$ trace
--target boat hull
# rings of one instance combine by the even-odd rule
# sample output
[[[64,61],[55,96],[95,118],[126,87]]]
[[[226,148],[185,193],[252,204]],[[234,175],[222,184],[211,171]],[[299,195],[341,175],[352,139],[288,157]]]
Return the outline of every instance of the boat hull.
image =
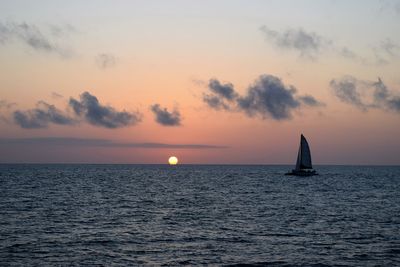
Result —
[[[300,176],[311,176],[318,175],[318,173],[314,170],[307,171],[305,170],[292,170],[292,171],[285,174],[285,175]]]

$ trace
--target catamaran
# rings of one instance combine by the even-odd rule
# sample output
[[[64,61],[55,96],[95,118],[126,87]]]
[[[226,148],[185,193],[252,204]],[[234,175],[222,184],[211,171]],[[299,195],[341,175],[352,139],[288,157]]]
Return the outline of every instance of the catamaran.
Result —
[[[290,172],[286,173],[286,175],[305,176],[319,175],[318,174],[313,168],[312,165],[310,149],[307,141],[305,137],[301,133],[300,144],[295,169],[294,169]]]

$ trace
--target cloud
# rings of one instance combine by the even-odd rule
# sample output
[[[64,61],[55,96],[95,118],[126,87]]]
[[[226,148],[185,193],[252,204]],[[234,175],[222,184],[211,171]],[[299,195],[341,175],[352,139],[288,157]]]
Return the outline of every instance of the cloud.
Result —
[[[307,106],[314,107],[324,105],[312,96],[308,95],[302,96],[297,96],[297,89],[292,86],[288,86],[284,85],[280,78],[272,75],[264,74],[259,77],[253,84],[249,86],[245,95],[241,96],[235,91],[233,85],[229,83],[229,96],[234,96],[226,101],[226,94],[223,94],[216,90],[212,86],[217,84],[213,78],[209,84],[208,87],[212,94],[203,94],[203,101],[210,107],[218,110],[222,109],[231,111],[242,112],[251,117],[258,116],[264,119],[269,118],[276,120],[281,120],[290,119],[292,116],[292,112],[302,106]]]
[[[372,47],[370,56],[368,57],[360,55],[350,48],[345,45],[343,46],[317,33],[305,30],[301,28],[290,28],[283,31],[276,31],[264,25],[260,27],[260,31],[264,34],[266,41],[283,50],[298,52],[300,57],[306,59],[315,60],[322,52],[326,51],[332,53],[337,56],[350,60],[360,64],[381,65],[389,64],[391,60],[392,60],[400,55],[400,46],[389,38],[382,41],[376,46]]]
[[[5,23],[0,22],[0,44],[6,44],[13,41],[18,41],[23,43],[33,49],[37,51],[50,53],[54,53],[58,54],[62,56],[70,56],[70,51],[61,47],[53,42],[48,35],[53,35],[56,39],[58,36],[54,34],[49,34],[47,35],[34,24],[9,22]],[[61,26],[52,26],[58,29],[59,34],[63,33],[69,30],[71,26],[68,27],[68,29]]]
[[[348,103],[354,105],[363,110],[364,110],[368,107],[362,102],[361,97],[359,90],[358,90],[356,85],[357,81],[354,77],[349,76],[341,79],[337,80],[334,79],[330,81],[330,86],[333,90],[334,94],[343,102]]]
[[[357,56],[354,51],[353,51],[346,47],[342,47],[339,52],[340,55],[346,58],[353,59],[357,58]]]
[[[17,110],[13,112],[13,119],[16,124],[23,128],[28,129],[46,128],[51,123],[61,125],[72,125],[76,123],[76,121],[65,114],[54,106],[42,101],[38,101],[37,108],[29,110],[21,111],[22,110]]]
[[[230,110],[229,102],[231,102],[235,100],[238,96],[234,89],[233,84],[231,83],[227,83],[223,84],[219,81],[216,79],[210,79],[207,85],[209,90],[213,93],[209,94],[203,93],[203,101],[213,108],[219,110],[219,109]],[[224,103],[227,102],[229,103]]]
[[[246,96],[238,98],[239,107],[249,115],[252,116],[257,114],[264,118],[271,117],[276,120],[279,120],[291,118],[291,111],[299,107],[300,103],[294,96],[297,90],[293,87],[285,87],[279,78],[271,75],[263,75],[251,86],[249,88]]]
[[[169,144],[152,142],[138,143],[133,143],[129,142],[127,143],[115,142],[111,140],[105,139],[77,138],[69,137],[38,137],[34,138],[0,138],[0,145],[32,145],[43,146],[47,145],[54,146],[60,146],[97,147],[105,147],[132,148],[160,149],[222,149],[229,148],[226,146],[213,145],[203,144]]]
[[[0,109],[11,109],[14,105],[15,107],[16,103],[11,103],[5,100],[0,100]]]
[[[105,69],[110,68],[115,66],[116,62],[116,59],[114,55],[105,53],[100,53],[102,54],[98,54],[95,59],[97,64],[100,67],[98,68]]]
[[[54,25],[50,24],[52,25],[48,25],[50,32],[51,35],[58,38],[67,37],[71,34],[73,33],[77,33],[78,31],[75,27],[69,24],[59,25]]]
[[[321,106],[325,106],[325,104],[315,99],[313,96],[309,95],[305,95],[303,96],[299,96],[298,99],[300,101],[304,104],[308,106],[315,107]]]
[[[77,100],[71,97],[69,101],[69,105],[72,109],[75,114],[80,117],[85,119],[88,123],[94,125],[112,129],[117,128],[134,125],[141,121],[141,116],[138,112],[116,111],[113,107],[109,106],[101,105],[96,97],[88,92],[85,92],[80,95],[80,100]]]
[[[398,55],[400,51],[400,46],[392,40],[390,38],[384,39],[386,40],[381,41],[380,46],[381,49],[386,52],[387,55],[393,57]]]
[[[397,0],[380,0],[380,11],[386,11],[393,12],[397,15],[400,15],[400,2]]]
[[[231,83],[221,84],[218,80],[214,79],[210,79],[209,84],[208,86],[211,91],[220,96],[228,100],[233,100],[237,95],[233,88],[233,86]]]
[[[15,105],[16,107],[16,103],[12,103],[5,100],[0,100],[0,111],[8,113]],[[6,115],[5,117],[3,114],[0,114],[0,121],[8,123],[9,121],[9,120]]]
[[[352,76],[346,76],[339,79],[332,79],[330,82],[330,86],[334,93],[341,101],[352,105],[364,111],[367,111],[372,108],[378,109],[395,111],[400,113],[400,96],[394,94],[384,83],[381,78],[376,81],[359,80]]]
[[[334,52],[340,56],[346,59],[351,60],[357,63],[365,65],[366,64],[374,64],[377,62],[372,62],[366,58],[358,54],[354,51],[347,47],[346,46],[340,47],[333,45],[332,47]]]
[[[399,45],[389,38],[385,38],[387,39],[383,40],[377,45],[373,47],[372,48],[373,53],[375,58],[375,62],[374,63],[378,65],[386,65],[388,64],[392,61],[398,59],[400,55],[400,45]]]
[[[341,47],[338,47],[333,44],[332,47],[334,52],[346,59],[352,60],[360,64],[367,65],[387,65],[392,61],[398,58],[400,54],[400,46],[392,40],[390,38],[386,38],[378,43],[377,45],[370,47],[371,55],[368,57],[362,56],[350,49],[345,46]]]
[[[178,110],[174,109],[171,113],[166,108],[162,108],[159,104],[155,104],[150,107],[152,111],[155,115],[156,116],[155,121],[164,126],[180,126],[181,124],[181,116]]]
[[[0,119],[7,122],[13,122],[23,128],[29,129],[44,128],[48,127],[50,124],[67,125],[75,125],[82,121],[82,120],[92,125],[103,127],[111,129],[134,125],[141,121],[142,115],[138,112],[128,112],[124,110],[118,111],[114,108],[110,106],[100,104],[97,98],[88,92],[85,92],[80,95],[79,101],[71,97],[68,102],[68,109],[64,112],[54,106],[43,101],[39,101],[35,109],[21,110],[11,110],[12,114],[7,115],[11,117],[11,121],[9,120],[0,113]],[[15,104],[4,101],[0,101],[0,109],[6,111],[12,108]],[[63,96],[53,92],[52,96],[55,98],[59,98]]]
[[[300,28],[298,29],[288,29],[282,32],[279,32],[271,29],[264,25],[259,28],[264,33],[266,40],[272,43],[276,46],[282,49],[291,50],[297,51],[301,57],[310,59],[314,59],[320,53],[321,49],[330,43],[330,41],[321,36],[314,32],[308,32]]]
[[[63,98],[63,95],[60,94],[56,92],[52,92],[51,95],[51,97],[56,99]]]
[[[230,106],[224,102],[223,98],[222,98],[219,96],[208,94],[203,93],[203,101],[209,106],[214,109],[218,110],[222,109],[226,110],[230,110]]]

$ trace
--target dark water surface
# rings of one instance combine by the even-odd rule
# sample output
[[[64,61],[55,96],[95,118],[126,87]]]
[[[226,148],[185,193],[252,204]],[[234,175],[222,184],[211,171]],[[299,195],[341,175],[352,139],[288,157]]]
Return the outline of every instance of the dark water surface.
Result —
[[[400,266],[400,167],[317,167],[321,175],[312,177],[283,176],[290,166],[210,166],[112,165],[0,165],[0,265],[10,266],[99,265],[111,266],[184,265],[225,265],[246,264],[279,266]]]

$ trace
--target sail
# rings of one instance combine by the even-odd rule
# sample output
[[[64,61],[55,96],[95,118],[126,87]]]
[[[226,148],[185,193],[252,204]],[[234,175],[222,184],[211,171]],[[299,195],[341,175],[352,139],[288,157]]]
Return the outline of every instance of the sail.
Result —
[[[305,169],[312,169],[311,155],[308,143],[304,136],[302,134],[301,136],[300,145],[298,153],[298,155],[296,163],[296,170]]]

